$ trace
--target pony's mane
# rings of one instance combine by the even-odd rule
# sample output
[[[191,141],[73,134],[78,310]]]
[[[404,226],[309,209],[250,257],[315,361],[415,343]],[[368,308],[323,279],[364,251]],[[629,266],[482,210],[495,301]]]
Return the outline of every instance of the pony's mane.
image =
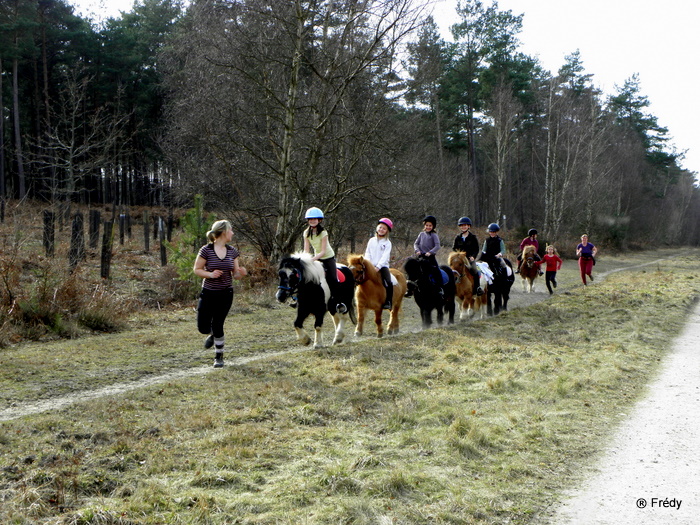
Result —
[[[299,260],[303,269],[303,277],[305,281],[320,284],[324,277],[324,271],[323,266],[321,263],[312,260],[312,256],[308,253],[304,252],[296,252],[291,257]]]
[[[523,251],[523,255],[526,255],[530,253],[534,253],[536,251],[534,246],[532,245],[526,245]]]
[[[451,252],[448,257],[448,264],[451,268],[453,265],[453,263],[458,262],[463,266],[466,264],[466,252],[460,251]]]

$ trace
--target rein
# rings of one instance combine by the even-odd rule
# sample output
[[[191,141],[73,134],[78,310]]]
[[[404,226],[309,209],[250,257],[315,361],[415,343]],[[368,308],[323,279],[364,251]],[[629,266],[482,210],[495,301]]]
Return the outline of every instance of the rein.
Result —
[[[289,296],[294,300],[292,301],[297,301],[298,285],[302,280],[302,276],[300,271],[296,268],[292,268],[290,275],[295,275],[298,281],[297,285],[293,287],[281,285],[278,285],[278,289],[284,290],[289,292]]]

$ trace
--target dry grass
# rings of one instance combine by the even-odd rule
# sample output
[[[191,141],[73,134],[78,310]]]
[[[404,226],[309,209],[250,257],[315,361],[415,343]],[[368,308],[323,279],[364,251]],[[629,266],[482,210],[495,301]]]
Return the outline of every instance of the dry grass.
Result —
[[[572,288],[544,302],[483,321],[382,339],[364,338],[348,345],[267,358],[76,405],[70,408],[0,423],[1,523],[205,523],[288,524],[315,523],[380,524],[536,523],[559,493],[576,479],[577,467],[591,460],[623,411],[642,393],[700,291],[697,257],[684,257],[675,264],[673,274],[662,274],[654,268],[615,274],[589,288]],[[68,342],[26,346],[0,354],[0,382],[6,403],[74,391],[76,382],[92,388],[166,369],[196,366],[207,353],[192,349],[192,312],[175,310],[132,319],[142,324],[137,330]],[[267,290],[236,298],[238,309],[229,325],[239,356],[286,349],[292,340],[290,310],[271,306]]]

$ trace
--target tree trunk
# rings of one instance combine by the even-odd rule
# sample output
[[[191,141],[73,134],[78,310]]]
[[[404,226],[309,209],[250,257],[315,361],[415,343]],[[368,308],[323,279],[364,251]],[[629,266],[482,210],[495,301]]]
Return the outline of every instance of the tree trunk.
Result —
[[[0,205],[1,209],[0,218],[0,222],[4,222],[4,204],[6,195],[5,178],[5,164],[4,151],[5,147],[4,138],[4,106],[3,95],[2,66],[2,58],[0,55]]]
[[[13,77],[13,108],[14,126],[15,148],[17,166],[18,182],[18,195],[21,200],[26,196],[26,186],[21,136],[20,121],[19,90],[18,72],[19,58],[14,58],[12,63]]]
[[[43,213],[43,220],[44,224],[43,233],[43,241],[46,257],[53,257],[55,250],[55,213],[51,210],[46,209]]]
[[[99,210],[92,209],[94,210],[90,210],[89,223],[89,245],[91,249],[97,249],[98,244],[99,240],[99,231],[101,220],[101,214]]]

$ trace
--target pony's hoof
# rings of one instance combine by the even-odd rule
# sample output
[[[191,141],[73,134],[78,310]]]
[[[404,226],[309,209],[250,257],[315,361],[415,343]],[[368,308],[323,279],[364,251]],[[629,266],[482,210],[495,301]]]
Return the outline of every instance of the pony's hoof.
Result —
[[[307,346],[311,343],[311,339],[308,337],[304,338],[299,340],[299,341],[302,345]]]

